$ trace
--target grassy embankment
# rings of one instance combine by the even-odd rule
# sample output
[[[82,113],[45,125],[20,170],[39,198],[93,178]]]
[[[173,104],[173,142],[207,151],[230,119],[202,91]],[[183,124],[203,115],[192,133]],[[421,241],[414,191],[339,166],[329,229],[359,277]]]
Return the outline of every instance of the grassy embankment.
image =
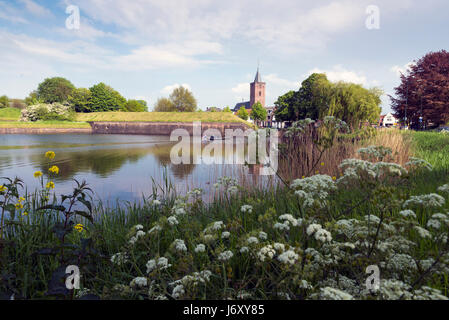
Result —
[[[148,298],[235,299],[242,297],[252,299],[301,299],[346,298],[350,295],[365,299],[410,299],[414,293],[419,298],[431,299],[439,297],[424,285],[441,290],[441,295],[449,296],[447,244],[438,239],[448,231],[443,222],[440,230],[427,226],[436,212],[449,212],[449,194],[443,194],[445,203],[437,206],[435,201],[405,204],[411,196],[436,193],[439,186],[449,182],[447,164],[442,160],[449,144],[449,135],[406,133],[412,140],[412,152],[425,157],[435,166],[433,171],[411,170],[406,174],[397,175],[396,167],[390,166],[375,180],[361,167],[353,166],[358,174],[347,177],[351,183],[328,189],[332,182],[316,176],[312,177],[321,183],[319,188],[307,189],[311,198],[317,197],[314,193],[324,191],[311,206],[302,201],[291,189],[283,187],[260,190],[252,188],[232,188],[232,181],[222,181],[215,200],[209,206],[193,194],[188,198],[177,198],[168,181],[162,186],[156,185],[144,203],[113,209],[100,206],[93,209],[94,223],[80,218],[75,221],[84,225],[81,231],[62,227],[64,222],[57,208],[43,212],[34,210],[48,193],[45,188],[46,176],[42,184],[44,192],[22,201],[24,208],[16,211],[16,223],[6,223],[1,270],[8,277],[0,283],[0,290],[7,298],[14,292],[16,298],[42,298],[65,292],[51,279],[58,267],[64,269],[67,264],[80,265],[82,276],[81,287],[104,299],[119,298],[131,299]],[[371,264],[381,268],[381,290],[373,295],[365,292],[366,268]],[[377,141],[406,144],[411,140],[402,140],[402,133],[391,131]],[[331,233],[314,231],[309,228],[314,223]],[[405,208],[414,210],[405,218],[399,213]],[[394,153],[410,150],[408,146],[398,146]],[[313,182],[306,180],[304,185],[313,187]],[[121,264],[118,253],[127,258]],[[165,190],[164,197],[157,193],[158,189]],[[55,220],[63,223],[55,227]],[[435,142],[445,147],[434,147]],[[160,257],[168,258],[165,263]]]
[[[88,122],[93,121],[133,122],[193,122],[195,121],[221,123],[244,123],[250,125],[249,123],[242,120],[231,113],[219,112],[214,113],[208,112],[170,113],[165,113],[147,112],[143,113],[123,112],[110,112],[88,113],[89,114],[80,113],[76,114],[75,121],[48,121],[26,122],[19,122],[20,114],[19,110],[11,108],[0,109],[0,128],[90,128]]]

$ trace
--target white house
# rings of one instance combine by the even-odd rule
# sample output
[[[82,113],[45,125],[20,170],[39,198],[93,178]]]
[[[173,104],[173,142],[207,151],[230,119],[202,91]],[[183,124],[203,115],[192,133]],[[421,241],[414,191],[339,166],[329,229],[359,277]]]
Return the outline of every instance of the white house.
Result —
[[[389,127],[394,126],[398,123],[398,119],[395,118],[392,113],[388,113],[387,115],[383,115],[380,117],[379,126],[385,127]]]

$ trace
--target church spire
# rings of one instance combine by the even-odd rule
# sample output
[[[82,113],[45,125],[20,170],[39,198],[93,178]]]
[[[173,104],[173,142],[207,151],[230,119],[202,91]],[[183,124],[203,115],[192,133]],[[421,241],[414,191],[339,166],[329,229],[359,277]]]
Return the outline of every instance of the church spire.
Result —
[[[256,76],[254,81],[255,83],[262,82],[259,70],[259,66],[258,65]]]

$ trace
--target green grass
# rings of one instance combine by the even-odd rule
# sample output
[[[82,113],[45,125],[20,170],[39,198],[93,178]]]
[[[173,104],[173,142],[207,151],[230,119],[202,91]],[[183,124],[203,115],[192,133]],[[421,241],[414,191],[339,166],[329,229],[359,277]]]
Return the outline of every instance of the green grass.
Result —
[[[43,121],[31,122],[9,121],[0,121],[0,128],[28,128],[32,129],[37,128],[60,129],[88,129],[92,127],[86,122],[76,122],[54,121]]]
[[[414,152],[417,157],[424,159],[430,162],[434,167],[439,168],[449,168],[449,134],[444,134],[436,132],[409,132],[408,134],[412,134],[413,143],[412,147]]]
[[[16,223],[7,224],[1,274],[12,275],[7,285],[0,281],[0,293],[16,293],[16,298],[45,299],[53,273],[60,265],[75,264],[81,266],[82,286],[103,299],[146,299],[150,288],[132,288],[129,283],[136,277],[146,277],[157,295],[168,297],[174,292],[168,284],[200,271],[208,270],[212,273],[208,285],[186,286],[183,299],[235,299],[241,291],[249,293],[251,299],[280,299],[279,293],[288,293],[292,299],[314,298],[311,293],[320,294],[320,289],[329,286],[345,291],[348,278],[357,282],[354,287],[363,291],[367,276],[366,267],[370,265],[381,266],[381,280],[399,279],[409,284],[419,281],[417,288],[428,286],[439,289],[443,295],[449,296],[447,274],[434,272],[425,273],[412,270],[415,262],[401,262],[388,268],[382,266],[400,254],[399,258],[410,255],[416,261],[435,259],[447,249],[435,236],[439,231],[431,230],[434,238],[422,239],[413,228],[418,225],[425,228],[431,216],[437,212],[449,212],[449,195],[445,195],[446,202],[441,208],[421,207],[413,208],[418,219],[403,218],[399,215],[405,201],[413,195],[435,193],[438,186],[448,182],[448,172],[434,155],[445,151],[447,139],[434,134],[410,133],[414,137],[416,154],[434,162],[435,170],[430,172],[413,172],[408,175],[381,182],[340,186],[329,195],[327,206],[306,208],[291,190],[279,186],[263,190],[243,187],[232,197],[223,186],[212,203],[207,204],[198,199],[178,199],[177,203],[167,178],[162,184],[169,187],[154,185],[142,204],[130,203],[112,208],[100,204],[93,209],[94,223],[80,218],[74,223],[81,222],[86,228],[81,234],[70,229],[62,246],[53,230],[55,221],[64,222],[55,210],[37,211],[40,195],[36,193],[23,202],[29,215],[23,216],[16,211]],[[281,243],[298,254],[298,260],[290,265],[281,263],[279,259],[260,261],[258,254],[263,246]],[[332,233],[333,245],[353,243],[355,247],[327,247],[306,232],[310,223],[317,223]],[[303,225],[290,227],[288,231],[275,228],[281,216],[287,213],[302,220]],[[154,270],[148,275],[146,265],[148,260],[166,257],[171,265],[167,270]],[[347,235],[335,221],[357,219],[363,226]],[[205,229],[215,221],[223,221],[224,229],[210,232],[211,241],[204,239]],[[129,261],[123,265],[114,265],[109,259],[118,252],[126,252]],[[368,214],[384,218],[383,222],[389,226],[377,229],[378,224],[369,224],[365,219]],[[145,235],[132,246],[129,241],[137,233],[133,226],[141,224]],[[186,214],[177,216],[179,225],[169,225],[167,218],[175,215],[176,208],[185,208]],[[175,251],[172,244],[177,239],[185,240],[186,252]],[[267,237],[252,245],[248,244],[248,237],[259,237],[260,231],[265,232]],[[221,261],[218,256],[229,249],[235,255],[228,261]],[[384,244],[382,250],[375,247],[372,256],[368,247],[359,244]],[[200,254],[194,250],[198,244],[206,244],[206,252]],[[82,239],[89,239],[89,250],[82,250]],[[242,205],[252,205],[252,212],[241,212]],[[306,290],[302,288],[302,279],[315,287]],[[342,286],[322,283],[329,280],[342,281]],[[161,232],[148,233],[156,225],[160,225]],[[64,264],[59,263],[63,247],[65,253]],[[249,253],[241,253],[240,248],[249,247]],[[151,200],[157,197],[162,204],[153,204]],[[229,238],[223,238],[222,231],[229,231]],[[314,259],[327,262],[321,264]],[[334,261],[333,256],[341,257]]]
[[[83,122],[92,121],[112,121],[137,122],[141,121],[148,122],[192,122],[196,121],[207,122],[219,122],[242,123],[249,124],[248,122],[244,121],[231,113],[223,112],[184,112],[182,113],[176,112],[105,112],[100,112],[96,113],[79,113],[76,115],[76,119]]]
[[[0,121],[5,120],[17,120],[19,119],[21,115],[21,111],[19,109],[15,108],[0,108]]]

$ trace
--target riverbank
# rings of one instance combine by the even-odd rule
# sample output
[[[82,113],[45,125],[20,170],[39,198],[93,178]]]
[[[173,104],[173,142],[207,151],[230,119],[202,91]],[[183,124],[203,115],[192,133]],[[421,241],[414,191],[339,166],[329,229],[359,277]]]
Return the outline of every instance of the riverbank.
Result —
[[[13,121],[0,121],[0,134],[62,134],[75,133],[98,134],[129,134],[152,135],[160,135],[169,136],[175,129],[184,129],[192,136],[194,126],[193,122],[130,122],[120,121],[112,122],[108,121],[80,122],[33,122],[33,123]],[[207,129],[215,130],[215,136],[219,132],[223,137],[228,129],[234,130],[238,129],[245,130],[249,127],[243,123],[233,122],[222,123],[216,122],[201,122],[201,136]]]
[[[449,200],[447,171],[435,157],[427,158],[435,167],[431,169],[416,159],[407,169],[386,159],[378,164],[379,158],[391,153],[381,148],[369,147],[360,154],[373,159],[362,162],[348,159],[343,166],[348,170],[334,176],[316,175],[292,182],[291,187],[247,188],[228,178],[217,180],[215,200],[209,205],[202,201],[202,190],[195,189],[183,198],[173,191],[170,181],[154,186],[145,196],[145,201],[111,209],[102,205],[92,206],[85,197],[75,192],[73,199],[83,200],[87,210],[71,212],[67,204],[56,202],[49,206],[48,200],[60,184],[47,184],[57,176],[39,177],[43,189],[29,195],[19,188],[21,200],[9,201],[15,208],[15,220],[5,222],[2,273],[11,274],[10,281],[0,282],[0,292],[5,298],[26,299],[76,299],[81,297],[107,299],[213,299],[290,299],[294,300],[323,299],[391,300],[406,299],[445,299],[449,296],[447,272],[449,265],[446,241]],[[82,276],[79,290],[68,291],[64,285],[64,272],[67,265],[79,266]],[[382,276],[378,291],[365,290],[366,269],[370,266],[379,266]],[[430,150],[431,144],[423,137],[415,141],[417,150]],[[42,169],[43,173],[57,164],[61,156],[57,151],[55,157]],[[76,192],[89,193],[84,187],[77,185]],[[17,189],[5,184],[2,193]],[[441,139],[436,134],[427,138]],[[67,169],[61,166],[60,175]]]

